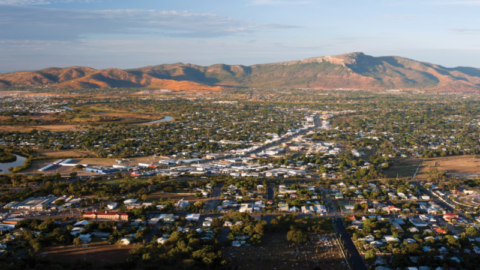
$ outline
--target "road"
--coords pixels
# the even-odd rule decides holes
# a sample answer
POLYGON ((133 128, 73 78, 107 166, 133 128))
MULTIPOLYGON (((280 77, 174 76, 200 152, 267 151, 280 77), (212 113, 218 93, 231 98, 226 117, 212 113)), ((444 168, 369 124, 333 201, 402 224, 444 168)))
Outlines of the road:
POLYGON ((213 210, 217 207, 221 200, 222 188, 223 187, 219 186, 217 187, 216 187, 212 195, 212 197, 207 203, 205 206, 205 210, 208 211, 213 210))
POLYGON ((346 255, 351 261, 354 270, 368 270, 361 256, 353 242, 348 232, 347 232, 342 220, 343 216, 337 210, 330 196, 324 200, 328 206, 330 204, 329 212, 326 216, 332 216, 334 227, 336 231, 340 236, 340 240, 341 240, 344 246, 346 251, 346 255))
POLYGON ((268 187, 267 190, 267 200, 272 200, 273 202, 274 198, 274 187, 268 187))
POLYGON ((340 236, 340 238, 347 252, 346 256, 351 260, 353 267, 354 270, 368 270, 364 263, 363 259, 362 258, 354 244, 350 236, 346 230, 343 223, 342 218, 338 217, 334 219, 334 225, 337 232, 340 236))

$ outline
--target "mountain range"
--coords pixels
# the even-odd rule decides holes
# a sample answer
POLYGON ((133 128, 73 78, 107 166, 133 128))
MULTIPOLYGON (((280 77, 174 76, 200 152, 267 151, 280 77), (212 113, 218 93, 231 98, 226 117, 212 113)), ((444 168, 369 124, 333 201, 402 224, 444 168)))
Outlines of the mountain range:
POLYGON ((167 64, 124 70, 112 68, 98 70, 86 67, 48 68, 36 71, 24 71, 0 74, 0 85, 5 86, 34 85, 48 85, 64 88, 88 88, 133 87, 160 88, 175 90, 204 90, 213 91, 220 90, 224 87, 283 88, 346 89, 365 89, 376 90, 399 89, 438 92, 480 93, 480 69, 468 67, 447 68, 442 66, 395 56, 373 57, 360 52, 346 54, 311 58, 295 61, 254 65, 250 66, 218 64, 207 66, 180 63, 172 64, 167 64))

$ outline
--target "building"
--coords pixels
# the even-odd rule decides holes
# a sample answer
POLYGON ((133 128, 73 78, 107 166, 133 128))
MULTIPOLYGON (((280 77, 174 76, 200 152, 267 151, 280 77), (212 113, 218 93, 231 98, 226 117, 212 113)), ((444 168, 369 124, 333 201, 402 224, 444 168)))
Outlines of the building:
POLYGON ((453 219, 457 219, 460 217, 456 214, 445 214, 444 213, 443 218, 445 221, 449 222, 453 219))
POLYGON ((107 213, 91 212, 87 212, 83 214, 83 218, 86 218, 98 220, 104 220, 123 221, 127 221, 127 223, 129 219, 128 214, 124 213, 107 213))
POLYGON ((182 210, 186 208, 189 204, 189 201, 184 199, 183 197, 182 199, 178 201, 175 205, 176 208, 180 210, 182 210))
POLYGON ((412 224, 413 225, 416 227, 427 227, 428 225, 428 223, 423 222, 420 218, 410 217, 409 220, 412 224))
POLYGON ((88 168, 87 166, 85 170, 88 172, 104 174, 112 173, 118 171, 114 168, 109 168, 98 166, 89 166, 88 168))

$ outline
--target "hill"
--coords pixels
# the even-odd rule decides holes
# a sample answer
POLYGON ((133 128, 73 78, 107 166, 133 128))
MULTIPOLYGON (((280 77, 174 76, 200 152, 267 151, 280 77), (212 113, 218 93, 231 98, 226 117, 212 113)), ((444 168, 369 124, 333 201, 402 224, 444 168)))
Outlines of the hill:
POLYGON ((370 56, 358 52, 340 55, 310 58, 294 61, 247 66, 218 64, 209 66, 201 66, 181 63, 160 65, 126 70, 113 69, 97 70, 89 68, 75 67, 62 69, 52 68, 29 72, 17 72, 6 74, 0 74, 0 85, 21 85, 54 84, 59 87, 72 88, 133 87, 153 87, 168 88, 174 90, 219 90, 218 86, 236 86, 266 88, 275 88, 360 89, 382 90, 389 89, 424 90, 424 91, 443 92, 480 93, 480 69, 467 67, 447 68, 442 66, 395 56, 376 57, 370 56))

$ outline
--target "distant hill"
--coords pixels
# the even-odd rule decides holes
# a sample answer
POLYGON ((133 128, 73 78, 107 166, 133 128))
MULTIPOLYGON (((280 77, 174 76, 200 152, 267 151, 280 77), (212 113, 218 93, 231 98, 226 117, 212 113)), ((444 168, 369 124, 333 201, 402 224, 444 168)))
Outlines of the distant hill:
POLYGON ((53 84, 59 87, 72 88, 136 87, 168 88, 174 90, 221 90, 217 86, 238 86, 264 88, 271 88, 364 89, 380 90, 393 89, 420 90, 438 92, 480 93, 480 69, 467 67, 447 68, 442 66, 394 56, 374 57, 358 52, 340 55, 311 58, 295 61, 255 65, 249 66, 216 64, 208 67, 182 63, 159 65, 127 70, 111 69, 97 70, 81 67, 61 68, 50 68, 37 71, 28 71, 0 74, 0 85, 28 85, 53 84))

